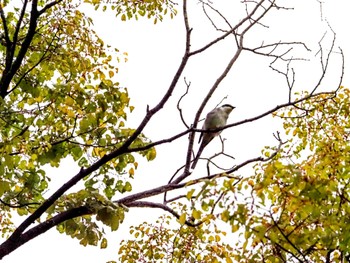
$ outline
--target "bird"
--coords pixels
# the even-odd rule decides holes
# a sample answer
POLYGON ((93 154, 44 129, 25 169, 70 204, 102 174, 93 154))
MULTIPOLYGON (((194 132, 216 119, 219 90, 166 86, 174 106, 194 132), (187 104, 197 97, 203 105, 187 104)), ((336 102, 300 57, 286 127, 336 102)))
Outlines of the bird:
MULTIPOLYGON (((208 113, 205 119, 202 129, 205 130, 217 129, 226 125, 229 115, 235 107, 229 104, 225 104, 220 107, 214 109, 208 113)), ((221 132, 222 131, 218 131, 214 132, 202 132, 199 139, 199 142, 201 142, 200 146, 196 155, 192 163, 191 168, 193 169, 195 168, 201 154, 205 147, 211 142, 214 137, 218 136, 221 132)))

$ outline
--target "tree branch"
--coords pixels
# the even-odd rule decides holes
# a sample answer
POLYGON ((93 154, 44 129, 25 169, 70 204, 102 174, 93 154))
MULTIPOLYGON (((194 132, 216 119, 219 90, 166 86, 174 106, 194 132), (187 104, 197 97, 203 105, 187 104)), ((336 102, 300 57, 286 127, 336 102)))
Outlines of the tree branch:
MULTIPOLYGON (((142 131, 151 118, 155 114, 163 107, 170 97, 186 65, 189 58, 190 40, 190 30, 188 25, 187 10, 187 1, 184 0, 183 7, 187 35, 186 39, 185 52, 179 67, 167 91, 159 103, 152 109, 147 111, 146 115, 141 123, 134 133, 124 142, 122 146, 109 154, 107 154, 86 169, 82 168, 79 172, 57 190, 35 211, 25 220, 22 222, 9 238, 13 242, 17 242, 21 238, 21 234, 37 219, 60 197, 69 189, 86 176, 97 170, 106 163, 120 155, 125 153, 130 145, 142 131)), ((33 18, 37 16, 36 5, 38 0, 33 0, 33 5, 36 6, 32 8, 32 16, 33 18)), ((27 40, 29 32, 26 39, 27 40)))
POLYGON ((44 233, 53 227, 67 220, 85 215, 93 213, 86 206, 79 206, 81 207, 74 208, 63 212, 41 223, 22 234, 20 239, 16 239, 10 238, 8 239, 0 245, 0 259, 7 255, 22 245, 34 238, 44 233))
POLYGON ((50 3, 49 3, 42 8, 39 12, 39 16, 46 12, 46 11, 57 4, 58 4, 64 0, 57 0, 55 1, 54 1, 50 3))
MULTIPOLYGON (((7 91, 10 84, 14 75, 15 75, 19 68, 26 54, 32 40, 34 36, 37 25, 37 20, 39 16, 37 9, 37 0, 33 0, 32 3, 31 13, 28 31, 19 51, 17 57, 12 64, 13 56, 12 52, 10 48, 11 47, 7 47, 6 58, 6 64, 0 80, 0 88, 1 86, 0 95, 4 99, 8 93, 7 91)), ((13 49, 15 49, 16 43, 12 41, 13 49)), ((24 1, 27 2, 28 0, 24 1)))
MULTIPOLYGON (((145 201, 135 201, 128 204, 128 207, 141 207, 154 208, 158 208, 168 212, 174 216, 178 219, 180 218, 180 215, 177 213, 172 209, 164 204, 157 203, 145 201)), ((185 223, 186 225, 194 227, 199 225, 202 223, 197 223, 195 224, 192 222, 186 220, 185 223)))
POLYGON ((3 37, 5 40, 5 45, 7 48, 11 46, 11 41, 9 37, 9 35, 6 19, 5 15, 3 10, 2 3, 0 3, 0 14, 1 20, 3 25, 4 33, 1 37, 3 37))

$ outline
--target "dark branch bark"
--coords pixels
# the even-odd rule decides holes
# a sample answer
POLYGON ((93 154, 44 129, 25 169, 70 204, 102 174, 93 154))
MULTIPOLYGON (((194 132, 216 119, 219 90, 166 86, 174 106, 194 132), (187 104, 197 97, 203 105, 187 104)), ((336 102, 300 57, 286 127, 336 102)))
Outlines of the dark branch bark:
POLYGON ((28 0, 25 0, 19 17, 16 26, 12 41, 11 42, 6 23, 5 16, 1 7, 0 14, 4 29, 5 34, 6 50, 6 58, 5 67, 0 80, 0 95, 3 99, 10 93, 8 90, 11 82, 14 76, 17 72, 20 67, 27 52, 34 37, 36 30, 39 17, 46 11, 62 1, 63 0, 57 0, 47 4, 42 10, 38 11, 38 0, 33 0, 31 7, 30 18, 28 30, 25 37, 20 49, 19 48, 18 54, 15 59, 15 51, 19 34, 25 13, 27 6, 28 0))
POLYGON ((9 35, 6 19, 2 6, 1 2, 0 4, 0 15, 3 26, 4 31, 4 35, 2 37, 4 38, 6 47, 12 46, 11 45, 11 41, 9 37, 9 35))
POLYGON ((18 70, 26 54, 34 36, 37 25, 37 20, 39 16, 37 9, 37 0, 33 0, 32 3, 30 19, 28 31, 15 60, 13 62, 14 56, 14 51, 16 46, 16 42, 12 42, 10 46, 6 49, 6 65, 0 80, 0 97, 5 98, 8 93, 7 91, 12 80, 12 79, 18 70))
POLYGON ((203 47, 191 52, 190 53, 191 56, 204 51, 212 46, 217 43, 224 39, 228 36, 235 32, 236 30, 246 22, 250 20, 252 16, 256 13, 259 8, 263 3, 266 0, 261 0, 251 12, 234 27, 232 29, 221 36, 215 39, 203 47))
MULTIPOLYGON (((144 128, 153 116, 160 110, 161 110, 172 94, 189 58, 190 42, 190 31, 188 27, 187 8, 187 0, 183 2, 184 17, 187 33, 185 49, 185 52, 179 67, 166 93, 157 105, 152 109, 147 111, 146 115, 141 123, 136 130, 125 142, 120 148, 106 155, 86 169, 83 169, 63 185, 53 194, 32 214, 25 220, 18 227, 9 238, 7 242, 20 242, 22 239, 24 231, 37 219, 60 197, 69 189, 86 176, 99 169, 104 164, 120 155, 125 153, 133 141, 140 135, 144 128)), ((28 48, 35 32, 37 17, 38 19, 37 4, 37 0, 33 0, 30 24, 27 36, 16 60, 13 67, 16 72, 20 65, 21 60, 19 55, 22 54, 22 60, 28 48)), ((6 244, 1 244, 0 249, 5 245, 6 244)), ((7 88, 4 94, 4 97, 7 93, 7 88)), ((11 78, 6 78, 8 82, 11 78)))
POLYGON ((45 6, 39 11, 39 16, 46 12, 47 10, 58 4, 64 0, 57 0, 55 1, 54 1, 50 3, 49 3, 45 6))
MULTIPOLYGON (((129 207, 139 207, 154 208, 158 208, 168 212, 174 216, 178 219, 180 218, 180 215, 174 211, 174 210, 167 206, 163 204, 151 202, 145 201, 136 201, 128 204, 129 207)), ((186 225, 194 227, 200 225, 201 223, 202 222, 198 223, 194 224, 195 223, 186 220, 185 223, 186 225)))
POLYGON ((12 58, 12 60, 15 53, 16 45, 18 38, 19 33, 23 20, 26 11, 28 0, 25 0, 23 4, 23 6, 19 17, 16 26, 15 31, 13 35, 13 39, 12 42, 13 44, 11 48, 10 53, 12 58))
MULTIPOLYGON (((235 36, 238 37, 237 45, 237 49, 229 62, 219 77, 215 82, 203 100, 197 112, 193 123, 194 123, 193 127, 196 128, 198 121, 203 110, 209 100, 214 93, 218 88, 220 84, 225 78, 231 69, 233 65, 239 57, 244 47, 243 42, 245 34, 256 24, 260 21, 273 6, 275 1, 271 1, 269 7, 264 10, 261 15, 246 27, 240 34, 235 36)), ((185 179, 190 173, 188 172, 191 161, 193 147, 195 135, 195 132, 191 132, 189 138, 189 142, 187 150, 185 172, 176 179, 175 179, 174 183, 178 183, 185 179)), ((248 20, 250 19, 262 4, 265 0, 261 0, 256 6, 253 10, 245 19, 248 20)), ((235 28, 237 28, 244 23, 241 21, 235 28)), ((235 32, 234 28, 231 32, 231 33, 235 32)))
POLYGON ((29 230, 21 235, 20 238, 15 238, 17 239, 10 238, 0 245, 0 260, 5 256, 9 254, 18 248, 22 245, 34 238, 44 233, 53 227, 67 220, 85 215, 92 213, 86 206, 81 206, 61 213, 34 227, 29 230))
MULTIPOLYGON (((30 226, 46 212, 48 208, 52 205, 69 189, 85 177, 96 171, 108 162, 122 154, 146 150, 157 145, 173 141, 189 133, 190 136, 186 159, 186 163, 183 174, 173 181, 165 185, 127 196, 113 202, 128 207, 145 207, 162 209, 179 218, 178 214, 166 205, 166 201, 162 204, 140 200, 178 189, 199 184, 205 181, 225 177, 234 177, 229 175, 247 165, 256 162, 267 162, 276 156, 282 144, 281 139, 276 151, 269 158, 258 157, 247 160, 223 173, 214 174, 185 182, 182 182, 190 175, 189 168, 195 133, 203 130, 195 128, 205 106, 222 81, 227 75, 243 50, 249 50, 243 46, 244 35, 263 18, 271 8, 276 7, 273 0, 269 1, 269 7, 262 7, 264 0, 257 3, 255 7, 240 23, 223 35, 199 49, 192 52, 190 51, 191 33, 187 15, 187 1, 183 0, 183 12, 186 35, 185 51, 180 64, 169 86, 164 95, 157 105, 151 109, 147 108, 145 116, 133 134, 125 141, 121 147, 104 156, 87 168, 83 168, 53 194, 13 232, 9 239, 0 245, 0 259, 25 243, 55 226, 69 219, 84 215, 94 213, 88 207, 82 206, 63 212, 27 230, 30 226), (185 68, 190 57, 207 49, 231 34, 235 36, 237 47, 230 60, 219 77, 208 92, 195 116, 194 126, 170 138, 161 140, 139 148, 130 148, 130 146, 142 132, 153 116, 161 110, 172 95, 180 77, 185 68), (253 18, 260 6, 263 10, 257 18, 253 18), (246 23, 245 28, 241 28, 246 23)), ((8 45, 6 63, 4 73, 0 81, 0 94, 3 98, 7 95, 12 78, 19 68, 34 36, 39 16, 62 0, 52 1, 41 10, 37 11, 37 0, 33 0, 28 31, 17 56, 15 61, 10 49, 16 45, 19 30, 23 17, 23 9, 15 31, 13 44, 11 43, 6 27, 6 20, 3 12, 0 7, 0 16, 4 25, 5 41, 8 45)), ((295 101, 289 101, 259 115, 255 117, 243 120, 212 131, 218 131, 257 120, 273 113, 280 109, 291 106, 321 94, 330 94, 329 98, 335 95, 337 91, 331 92, 314 93, 319 85, 316 85, 315 89, 310 95, 295 101)), ((328 55, 326 66, 321 68, 326 72, 329 59, 328 55)), ((57 144, 69 140, 67 138, 55 143, 57 144)), ((258 48, 249 51, 254 51, 262 54, 258 48)), ((194 226, 190 221, 186 224, 194 226)), ((221 195, 216 202, 220 201, 221 195)))

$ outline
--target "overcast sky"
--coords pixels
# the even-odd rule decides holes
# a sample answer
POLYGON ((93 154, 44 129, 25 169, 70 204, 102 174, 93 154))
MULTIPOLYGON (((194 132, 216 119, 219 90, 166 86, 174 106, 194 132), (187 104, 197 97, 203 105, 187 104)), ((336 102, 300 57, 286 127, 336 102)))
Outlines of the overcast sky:
MULTIPOLYGON (((184 49, 184 28, 181 14, 172 20, 166 18, 163 22, 156 25, 145 19, 134 21, 122 22, 111 13, 94 13, 91 8, 86 11, 93 16, 95 29, 105 42, 129 54, 128 62, 119 64, 119 80, 122 86, 127 86, 132 104, 137 107, 129 118, 129 125, 135 127, 143 117, 147 105, 155 106, 167 88, 180 62, 184 49)), ((285 2, 295 9, 291 11, 272 12, 264 21, 270 28, 259 27, 247 37, 247 43, 252 45, 272 41, 303 41, 314 50, 310 53, 299 53, 312 61, 296 64, 298 89, 307 89, 316 83, 319 72, 319 66, 314 59, 318 43, 324 32, 329 31, 325 44, 332 38, 326 23, 325 18, 337 34, 337 46, 343 47, 347 66, 350 60, 349 53, 350 41, 348 28, 350 4, 348 0, 324 0, 322 13, 323 21, 320 16, 319 0, 290 0, 285 2)), ((286 102, 287 91, 283 78, 268 68, 269 59, 243 54, 234 66, 230 74, 209 103, 204 112, 211 110, 225 96, 229 96, 225 102, 237 107, 230 117, 229 122, 234 122, 253 116, 278 104, 286 102)), ((126 216, 126 221, 118 231, 109 235, 109 247, 103 250, 93 247, 81 247, 78 241, 57 233, 55 229, 50 231, 21 247, 5 258, 3 262, 16 263, 25 261, 38 263, 79 262, 92 263, 118 259, 117 250, 120 239, 128 237, 128 228, 130 224, 136 224, 154 218, 160 214, 150 209, 133 209, 126 216)), ((223 69, 231 55, 230 48, 235 43, 231 41, 194 58, 187 67, 184 76, 192 83, 190 93, 184 100, 183 108, 187 121, 191 121, 205 94, 202 90, 210 87, 223 69)), ((186 137, 173 144, 169 144, 157 148, 158 155, 155 161, 149 163, 140 160, 140 166, 135 175, 134 191, 140 190, 167 182, 172 174, 185 161, 186 137), (169 153, 174 156, 181 156, 169 160, 169 153)), ((228 149, 238 162, 258 155, 263 146, 275 143, 272 133, 279 129, 278 122, 267 118, 256 123, 224 131, 223 135, 227 140, 228 149)), ((183 130, 174 106, 185 88, 183 81, 162 112, 151 121, 145 132, 153 140, 165 138, 183 130)), ((216 35, 211 26, 201 12, 200 5, 192 3, 190 7, 190 22, 193 29, 193 48, 200 47, 216 35)), ((55 190, 63 182, 74 174, 68 160, 62 164, 60 169, 48 169, 48 174, 52 176, 59 175, 51 189, 55 190)), ((323 88, 332 88, 339 78, 339 57, 335 54, 332 59, 333 64, 330 76, 323 88)), ((349 87, 349 75, 345 72, 343 85, 349 87)), ((205 151, 218 150, 218 140, 205 151)), ((225 12, 232 10, 228 5, 225 12)))

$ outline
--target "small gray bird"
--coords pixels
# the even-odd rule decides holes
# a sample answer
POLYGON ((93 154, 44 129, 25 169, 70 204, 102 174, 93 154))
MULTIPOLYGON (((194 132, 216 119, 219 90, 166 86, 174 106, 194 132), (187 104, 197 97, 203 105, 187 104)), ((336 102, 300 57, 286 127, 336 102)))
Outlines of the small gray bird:
MULTIPOLYGON (((207 130, 219 128, 225 126, 227 122, 228 117, 231 112, 235 107, 231 105, 227 104, 225 104, 220 107, 213 110, 208 113, 205 120, 202 128, 203 130, 207 130)), ((202 142, 200 146, 196 156, 193 161, 191 168, 194 169, 202 152, 204 149, 214 137, 218 136, 221 132, 222 131, 218 131, 216 132, 205 132, 207 133, 202 132, 199 139, 199 143, 202 139, 202 142)))

